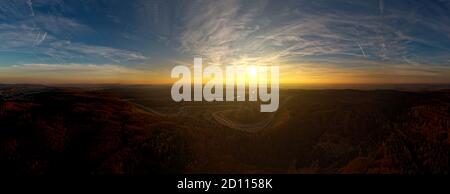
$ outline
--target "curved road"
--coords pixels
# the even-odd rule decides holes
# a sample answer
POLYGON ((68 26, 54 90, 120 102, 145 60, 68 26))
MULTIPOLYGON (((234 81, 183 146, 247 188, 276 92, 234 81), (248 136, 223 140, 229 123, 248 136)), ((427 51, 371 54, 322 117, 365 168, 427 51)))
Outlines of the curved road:
MULTIPOLYGON (((271 113, 267 113, 270 114, 269 118, 262 121, 256 123, 246 124, 234 122, 231 120, 223 117, 221 114, 236 110, 234 109, 229 109, 225 110, 217 111, 211 113, 212 118, 217 122, 229 128, 238 130, 246 132, 257 132, 268 127, 273 123, 276 116, 279 112, 271 113)), ((176 113, 162 113, 158 111, 146 106, 132 101, 132 99, 123 99, 126 101, 148 112, 164 117, 173 117, 180 116, 186 109, 191 108, 200 108, 198 107, 204 108, 201 106, 184 106, 180 107, 176 113)), ((291 100, 293 96, 289 96, 285 98, 282 104, 280 104, 279 109, 285 106, 287 102, 291 100)), ((215 105, 215 107, 221 106, 226 107, 240 108, 240 106, 234 105, 215 105)))

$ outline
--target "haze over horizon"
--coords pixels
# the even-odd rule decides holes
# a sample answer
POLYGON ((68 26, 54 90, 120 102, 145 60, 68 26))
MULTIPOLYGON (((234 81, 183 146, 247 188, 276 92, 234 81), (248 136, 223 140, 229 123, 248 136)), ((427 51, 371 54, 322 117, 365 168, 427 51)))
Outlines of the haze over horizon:
POLYGON ((173 83, 169 71, 176 65, 192 66, 194 56, 202 56, 205 61, 205 65, 280 65, 280 85, 361 84, 450 84, 450 0, 423 1, 409 0, 390 1, 386 0, 356 1, 347 0, 331 1, 274 1, 203 1, 89 0, 75 1, 53 0, 20 0, 1 2, 0 8, 0 83, 85 84, 115 83, 122 84, 164 84, 173 83))

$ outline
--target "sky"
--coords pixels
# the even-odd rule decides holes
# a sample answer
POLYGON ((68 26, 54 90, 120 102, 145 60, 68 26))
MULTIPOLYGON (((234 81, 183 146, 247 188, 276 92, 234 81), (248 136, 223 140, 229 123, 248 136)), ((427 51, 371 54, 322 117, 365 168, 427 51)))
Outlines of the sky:
POLYGON ((396 83, 450 83, 450 0, 313 0, 288 0, 204 1, 186 0, 182 1, 164 0, 9 0, 0 2, 0 83, 102 83, 147 84, 171 83, 170 72, 173 67, 179 65, 192 66, 194 57, 203 57, 205 65, 280 65, 280 80, 282 84, 337 84, 396 83))

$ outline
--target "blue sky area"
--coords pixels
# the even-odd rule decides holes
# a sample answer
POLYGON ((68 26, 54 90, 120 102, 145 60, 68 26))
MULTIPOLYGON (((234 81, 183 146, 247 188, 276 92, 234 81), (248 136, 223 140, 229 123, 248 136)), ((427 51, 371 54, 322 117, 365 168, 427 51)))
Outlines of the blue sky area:
POLYGON ((300 0, 214 1, 110 0, 9 0, 0 2, 0 82, 83 82, 109 82, 142 83, 164 82, 174 65, 191 64, 194 56, 202 56, 209 65, 280 65, 288 83, 325 83, 329 82, 376 83, 382 82, 405 83, 450 83, 450 0, 369 0, 365 1, 323 0, 306 1, 300 0))

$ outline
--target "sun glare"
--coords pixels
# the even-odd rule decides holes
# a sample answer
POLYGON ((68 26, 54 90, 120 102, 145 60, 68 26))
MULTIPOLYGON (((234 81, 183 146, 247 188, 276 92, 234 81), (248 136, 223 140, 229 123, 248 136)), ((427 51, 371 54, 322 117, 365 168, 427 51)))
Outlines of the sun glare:
POLYGON ((257 78, 257 68, 253 66, 249 66, 248 69, 248 74, 250 79, 252 80, 256 80, 257 78))

